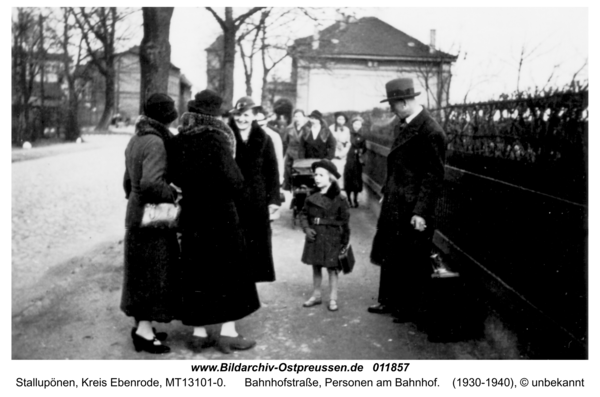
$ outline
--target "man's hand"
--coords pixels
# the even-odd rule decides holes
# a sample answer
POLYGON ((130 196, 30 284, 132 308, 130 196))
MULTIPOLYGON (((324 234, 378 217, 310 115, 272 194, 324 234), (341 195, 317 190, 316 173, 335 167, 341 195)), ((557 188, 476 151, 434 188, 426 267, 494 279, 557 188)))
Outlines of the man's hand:
POLYGON ((304 231, 307 237, 310 241, 314 241, 315 239, 317 234, 315 230, 310 228, 306 228, 304 231))
POLYGON ((416 230, 421 231, 421 232, 425 230, 427 226, 426 225, 425 220, 421 217, 417 215, 413 215, 411 219, 411 224, 416 230))

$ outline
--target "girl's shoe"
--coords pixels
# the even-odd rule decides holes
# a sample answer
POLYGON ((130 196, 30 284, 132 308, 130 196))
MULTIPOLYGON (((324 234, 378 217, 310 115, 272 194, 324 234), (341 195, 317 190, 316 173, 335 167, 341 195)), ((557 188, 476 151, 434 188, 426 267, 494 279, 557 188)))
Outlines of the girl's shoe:
POLYGON ((310 297, 307 301, 303 303, 303 307, 309 308, 317 305, 320 305, 322 302, 321 298, 310 297))
POLYGON ((136 334, 134 329, 131 334, 134 346, 136 352, 144 351, 153 354, 163 354, 171 352, 169 346, 161 344, 159 340, 155 337, 151 340, 146 339, 136 334))
POLYGON ((338 310, 338 306, 336 300, 332 300, 334 299, 330 300, 328 306, 328 310, 332 311, 336 311, 338 310))

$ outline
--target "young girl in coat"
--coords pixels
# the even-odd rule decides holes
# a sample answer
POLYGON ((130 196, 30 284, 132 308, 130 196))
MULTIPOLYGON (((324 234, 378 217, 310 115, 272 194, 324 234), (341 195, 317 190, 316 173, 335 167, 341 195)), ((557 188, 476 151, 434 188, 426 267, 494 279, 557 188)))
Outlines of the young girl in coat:
POLYGON ((329 276, 330 296, 328 307, 330 311, 338 310, 337 300, 338 274, 339 269, 338 258, 341 252, 347 249, 350 237, 349 220, 349 206, 346 198, 340 195, 340 189, 336 182, 340 176, 335 165, 330 161, 325 159, 313 163, 312 167, 316 186, 318 191, 307 198, 300 214, 300 222, 306 237, 302 258, 302 262, 313 266, 313 281, 314 289, 312 295, 302 306, 307 307, 312 307, 322 303, 321 293, 322 273, 322 267, 327 268, 329 276))

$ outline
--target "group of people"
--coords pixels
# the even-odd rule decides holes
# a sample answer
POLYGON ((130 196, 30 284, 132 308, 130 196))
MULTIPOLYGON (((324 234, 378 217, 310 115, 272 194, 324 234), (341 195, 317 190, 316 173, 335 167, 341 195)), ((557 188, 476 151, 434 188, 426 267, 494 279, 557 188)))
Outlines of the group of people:
MULTIPOLYGON (((252 348, 256 342, 237 333, 235 322, 255 312, 261 306, 255 283, 275 281, 272 247, 271 222, 282 203, 281 186, 289 191, 291 166, 296 158, 313 158, 315 190, 305 201, 300 217, 305 240, 301 261, 313 268, 313 292, 303 306, 309 308, 322 303, 322 267, 328 269, 330 293, 327 309, 338 311, 338 257, 348 250, 350 240, 349 207, 358 206, 357 195, 362 189, 362 158, 366 145, 361 130, 364 120, 354 116, 348 129, 346 115, 337 112, 334 125, 327 126, 318 110, 306 117, 302 109, 294 112, 293 123, 278 133, 267 127, 268 114, 249 97, 242 97, 223 118, 222 98, 213 91, 204 90, 188 103, 188 110, 180 117, 177 135, 173 135, 167 126, 178 117, 173 100, 166 94, 153 94, 147 101, 125 153, 126 161, 124 187, 127 199, 124 276, 121 309, 137 323, 130 333, 136 350, 159 354, 171 351, 164 342, 168 335, 154 330, 153 323, 179 320, 193 329, 187 346, 196 353, 212 345, 224 353, 252 348), (182 207, 178 230, 140 227, 145 203, 177 203, 182 207)), ((396 137, 388 158, 387 178, 382 191, 382 208, 371 254, 371 262, 381 267, 378 303, 368 308, 371 313, 393 313, 398 321, 412 321, 422 314, 420 298, 430 269, 427 263, 434 226, 434 212, 444 173, 445 136, 441 128, 415 100, 416 95, 411 79, 394 79, 385 86, 391 110, 401 121, 396 128, 396 137)))
POLYGON ((293 121, 289 126, 282 130, 281 136, 285 155, 285 164, 283 185, 285 190, 291 190, 291 176, 294 160, 315 158, 332 160, 341 176, 337 181, 338 187, 345 191, 352 207, 358 207, 358 194, 363 190, 362 173, 363 159, 366 149, 362 128, 365 120, 359 115, 354 116, 350 121, 350 128, 346 126, 349 118, 343 113, 337 111, 334 115, 335 123, 327 127, 322 114, 317 110, 313 111, 307 117, 302 109, 296 109, 293 114, 293 121))
POLYGON ((152 322, 168 322, 176 319, 194 328, 188 347, 196 352, 212 344, 224 353, 252 348, 256 342, 238 334, 234 323, 261 307, 255 283, 275 281, 275 273, 272 255, 270 216, 282 204, 279 192, 280 183, 276 154, 272 141, 254 120, 260 111, 250 98, 241 98, 230 112, 227 120, 222 117, 222 98, 209 89, 197 94, 188 104, 188 110, 180 118, 179 133, 174 137, 167 126, 178 117, 174 102, 167 94, 154 94, 147 101, 143 115, 137 120, 135 132, 126 149, 125 193, 128 198, 125 244, 125 269, 121 308, 126 314, 135 318, 136 326, 130 331, 135 350, 153 353, 166 353, 171 349, 163 343, 166 335, 154 331, 152 322), (180 242, 174 229, 139 227, 146 203, 176 203, 182 207, 179 222, 180 242))

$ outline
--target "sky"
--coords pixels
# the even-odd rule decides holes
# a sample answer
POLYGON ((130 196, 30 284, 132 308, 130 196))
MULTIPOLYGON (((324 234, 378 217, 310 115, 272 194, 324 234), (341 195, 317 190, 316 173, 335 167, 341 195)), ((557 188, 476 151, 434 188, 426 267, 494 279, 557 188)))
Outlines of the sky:
MULTIPOLYGON (((505 8, 441 7, 413 8, 409 7, 373 7, 349 7, 358 17, 374 16, 426 44, 430 42, 430 30, 436 30, 436 47, 440 50, 459 56, 452 68, 453 76, 451 92, 451 102, 462 102, 467 95, 468 102, 496 98, 501 94, 513 92, 516 88, 518 76, 517 67, 522 49, 526 53, 521 74, 520 88, 552 86, 561 86, 570 82, 574 74, 583 67, 577 76, 583 79, 587 78, 588 40, 588 8, 514 7, 505 8)), ((222 31, 213 16, 202 7, 176 7, 172 19, 170 40, 172 48, 172 61, 192 82, 194 92, 206 87, 206 49, 222 31)), ((245 95, 241 61, 237 58, 234 98, 245 95)), ((305 23, 289 30, 294 37, 302 37, 312 34, 315 25, 305 23)), ((290 62, 277 70, 277 75, 285 79, 290 79, 290 62)), ((256 81, 252 84, 258 98, 260 90, 260 73, 256 73, 256 81)), ((233 15, 243 12, 243 8, 236 8, 233 15)), ((323 22, 323 27, 333 24, 332 20, 323 22)))

